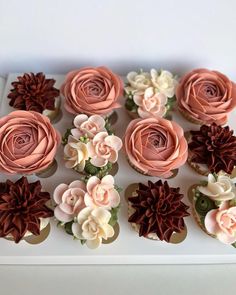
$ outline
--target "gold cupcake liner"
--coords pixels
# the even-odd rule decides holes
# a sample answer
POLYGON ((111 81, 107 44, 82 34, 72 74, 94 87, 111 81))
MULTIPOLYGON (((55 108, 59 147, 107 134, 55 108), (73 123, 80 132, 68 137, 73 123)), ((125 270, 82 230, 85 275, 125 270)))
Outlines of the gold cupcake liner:
MULTIPOLYGON (((50 231, 50 222, 49 222, 46 227, 45 227, 41 230, 39 235, 35 235, 31 234, 27 236, 23 237, 21 241, 24 241, 28 243, 28 244, 35 245, 39 244, 46 240, 49 235, 50 231)), ((10 241, 14 241, 12 237, 10 236, 6 236, 8 237, 5 237, 3 238, 10 241)))
POLYGON ((40 178, 47 178, 53 175, 57 171, 58 165, 56 159, 53 160, 53 161, 47 168, 36 173, 34 174, 40 178))

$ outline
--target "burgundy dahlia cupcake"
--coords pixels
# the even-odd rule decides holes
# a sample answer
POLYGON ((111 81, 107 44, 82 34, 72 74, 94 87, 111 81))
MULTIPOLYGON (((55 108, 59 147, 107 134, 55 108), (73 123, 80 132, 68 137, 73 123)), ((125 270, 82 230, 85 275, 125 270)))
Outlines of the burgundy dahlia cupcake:
POLYGON ((0 237, 6 238, 10 240, 14 240, 16 244, 23 239, 32 236, 39 236, 49 223, 49 218, 54 215, 52 210, 46 205, 50 200, 50 195, 48 192, 42 191, 42 187, 40 181, 30 183, 25 176, 14 182, 8 180, 4 183, 0 183, 0 237))
POLYGON ((59 115, 61 102, 60 97, 60 93, 59 89, 55 88, 54 85, 56 81, 53 79, 46 78, 46 77, 42 72, 34 74, 35 73, 26 73, 21 76, 17 76, 17 81, 12 82, 12 88, 7 96, 10 100, 9 105, 18 110, 35 111, 47 116, 51 121, 55 120, 58 115, 59 115))
POLYGON ((170 187, 167 181, 163 182, 160 180, 154 183, 149 180, 147 185, 142 183, 138 183, 138 189, 132 193, 130 197, 128 197, 129 215, 129 219, 128 220, 139 234, 140 238, 142 236, 146 238, 170 242, 173 234, 181 234, 185 229, 185 225, 184 218, 190 215, 187 211, 189 207, 182 202, 183 196, 180 192, 180 188, 176 188, 170 187))
POLYGON ((217 124, 213 123, 210 126, 204 125, 200 127, 200 130, 196 131, 190 131, 189 144, 188 143, 189 151, 188 162, 192 168, 196 170, 199 174, 206 175, 210 173, 217 173, 221 171, 231 175, 236 165, 236 136, 233 135, 233 130, 230 130, 229 126, 224 127, 216 125, 217 124))

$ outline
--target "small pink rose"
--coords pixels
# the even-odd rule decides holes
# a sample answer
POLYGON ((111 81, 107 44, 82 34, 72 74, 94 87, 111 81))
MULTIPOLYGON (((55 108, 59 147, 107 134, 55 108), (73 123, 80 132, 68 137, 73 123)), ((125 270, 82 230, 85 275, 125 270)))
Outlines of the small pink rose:
POLYGON ((14 174, 18 173, 21 174, 30 174, 38 172, 47 168, 53 161, 59 144, 61 140, 59 133, 54 128, 47 117, 33 111, 15 111, 0 119, 0 171, 7 173, 14 174))
POLYGON ((87 183, 87 192, 84 199, 86 206, 94 208, 98 207, 102 207, 107 209, 109 210, 118 206, 120 202, 120 198, 119 194, 115 188, 114 185, 114 179, 111 175, 107 175, 100 180, 98 177, 94 176, 90 177, 87 183))
POLYGON ((82 68, 82 69, 73 71, 67 74, 66 79, 61 88, 61 91, 65 98, 65 107, 67 111, 73 114, 83 113, 89 115, 97 114, 106 115, 116 108, 120 107, 120 103, 117 103, 118 98, 122 95, 123 89, 123 84, 120 77, 112 72, 106 67, 100 67, 94 68, 92 67, 82 68))
POLYGON ((185 138, 183 129, 176 123, 159 117, 155 118, 137 119, 130 122, 127 128, 124 139, 124 149, 131 164, 140 170, 145 174, 166 178, 171 176, 173 174, 171 171, 180 167, 186 162, 188 151, 188 146, 185 138))
POLYGON ((88 153, 91 160, 90 159, 91 164, 97 167, 102 167, 106 166, 109 162, 114 163, 117 161, 118 157, 118 152, 122 147, 122 140, 118 137, 114 135, 110 135, 109 136, 107 132, 101 132, 97 134, 96 134, 94 138, 90 141, 87 144, 88 153))
POLYGON ((71 130, 72 135, 77 139, 79 140, 81 136, 86 136, 91 139, 92 138, 98 133, 104 131, 106 131, 105 125, 106 123, 103 117, 98 115, 93 115, 89 117, 86 115, 82 114, 75 116, 74 122, 74 126, 77 127, 71 130))
POLYGON ((223 206, 218 209, 214 209, 208 212, 205 218, 205 227, 208 233, 213 235, 223 243, 228 244, 233 244, 236 240, 236 207, 232 207, 228 208, 227 206, 223 206))
POLYGON ((168 101, 167 97, 163 94, 159 93, 156 93, 153 87, 149 87, 143 92, 139 91, 134 94, 133 99, 136 105, 138 105, 138 113, 141 118, 158 117, 162 117, 165 115, 166 111, 166 105, 168 101))
POLYGON ((225 124, 227 120, 227 115, 236 105, 236 84, 229 80, 226 76, 219 72, 206 69, 196 69, 184 76, 181 80, 176 90, 176 96, 179 108, 182 112, 186 112, 190 117, 198 121, 203 122, 206 124, 210 124, 214 122, 219 125, 225 124))
POLYGON ((64 184, 62 184, 58 185, 54 191, 53 198, 57 205, 54 211, 54 214, 57 219, 62 222, 69 222, 73 220, 81 210, 85 207, 84 198, 86 190, 86 186, 85 186, 84 182, 77 180, 73 181, 70 185, 64 184))

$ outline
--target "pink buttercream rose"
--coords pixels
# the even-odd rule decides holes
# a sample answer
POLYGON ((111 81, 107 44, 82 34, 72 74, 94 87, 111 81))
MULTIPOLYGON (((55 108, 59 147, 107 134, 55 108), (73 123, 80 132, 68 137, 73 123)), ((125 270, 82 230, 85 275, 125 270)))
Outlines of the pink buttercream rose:
POLYGON ((0 119, 0 171, 7 173, 14 174, 18 173, 21 174, 30 174, 38 172, 47 168, 53 161, 59 144, 61 140, 59 133, 54 129, 47 117, 33 111, 15 111, 0 119))
POLYGON ((98 115, 93 115, 89 117, 88 116, 84 114, 80 114, 75 117, 74 121, 74 125, 76 128, 71 129, 71 133, 75 138, 79 140, 81 136, 87 136, 88 138, 92 138, 98 133, 104 131, 106 131, 105 125, 106 123, 103 117, 98 115))
POLYGON ((138 91, 134 93, 133 99, 136 105, 138 105, 138 113, 141 118, 158 117, 162 117, 166 114, 166 109, 165 105, 166 105, 168 100, 166 96, 165 95, 160 93, 156 93, 154 88, 152 87, 148 87, 144 92, 142 91, 138 91))
POLYGON ((54 211, 54 214, 57 219, 62 222, 68 222, 72 221, 77 214, 85 207, 84 198, 86 191, 86 186, 84 182, 77 180, 75 181, 74 181, 69 185, 63 183, 63 184, 58 185, 54 191, 53 198, 57 205, 54 211))
POLYGON ((201 123, 210 124, 214 122, 220 125, 227 123, 227 115, 236 105, 236 84, 230 81, 226 76, 219 72, 206 69, 196 69, 184 76, 177 87, 176 94, 178 105, 181 111, 186 113, 193 119, 201 123))
POLYGON ((123 84, 120 77, 112 72, 106 67, 99 67, 95 68, 91 67, 89 67, 67 73, 66 79, 61 88, 61 91, 65 98, 65 107, 67 111, 73 114, 83 113, 88 115, 97 114, 108 115, 113 109, 121 107, 119 103, 117 103, 118 98, 122 95, 123 89, 123 84))
POLYGON ((205 227, 208 233, 213 235, 223 243, 228 244, 233 244, 236 240, 236 207, 232 207, 228 208, 227 205, 224 205, 218 209, 214 209, 208 212, 205 218, 205 227))
POLYGON ((109 210, 118 206, 120 202, 120 196, 117 190, 115 189, 114 184, 114 178, 110 175, 106 175, 108 176, 104 176, 101 180, 98 177, 94 176, 90 177, 87 183, 87 192, 84 199, 86 206, 94 208, 98 207, 102 207, 107 209, 109 210))
POLYGON ((109 136, 107 132, 101 132, 97 134, 96 134, 94 138, 90 141, 87 144, 88 153, 91 160, 90 159, 91 164, 97 167, 102 167, 106 166, 109 162, 114 163, 117 161, 118 157, 118 152, 122 147, 122 140, 118 137, 114 135, 110 135, 109 136))
POLYGON ((187 140, 184 137, 184 131, 177 123, 161 118, 149 118, 145 119, 138 119, 131 121, 126 130, 124 141, 124 147, 128 158, 131 164, 132 165, 143 173, 148 175, 162 177, 166 178, 171 176, 173 174, 171 171, 181 166, 186 162, 188 150, 187 140))

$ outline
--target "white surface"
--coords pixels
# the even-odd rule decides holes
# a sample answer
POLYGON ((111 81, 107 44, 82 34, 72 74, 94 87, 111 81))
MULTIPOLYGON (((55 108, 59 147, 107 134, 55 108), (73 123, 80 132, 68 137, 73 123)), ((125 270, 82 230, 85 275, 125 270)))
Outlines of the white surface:
POLYGON ((3 94, 3 92, 5 87, 6 79, 4 79, 4 78, 0 76, 0 102, 3 94))
POLYGON ((188 295, 234 294, 235 290, 235 281, 236 265, 200 266, 164 266, 160 266, 61 266, 0 266, 1 295, 32 295, 52 294, 63 295, 67 294, 102 295, 145 295, 171 295, 175 294, 188 295))
MULTIPOLYGON (((52 222, 52 229, 50 234, 46 241, 41 244, 32 246, 23 241, 17 245, 10 241, 0 239, 0 264, 165 264, 234 263, 236 262, 236 252, 235 248, 223 244, 205 234, 197 225, 191 216, 185 219, 188 230, 188 234, 186 240, 177 245, 140 238, 127 221, 127 205, 122 193, 121 209, 119 216, 120 234, 117 240, 113 243, 109 245, 103 245, 98 249, 93 251, 81 245, 79 241, 75 241, 62 230, 56 227, 56 222, 52 222)), ((52 193, 54 189, 59 183, 64 182, 69 183, 74 180, 79 178, 79 174, 72 170, 69 170, 64 167, 62 147, 60 147, 56 158, 59 164, 59 168, 55 174, 47 179, 41 179, 44 188, 52 193)), ((149 179, 155 180, 157 178, 147 177, 135 172, 128 164, 122 151, 119 156, 119 172, 115 177, 116 183, 124 189, 130 184, 141 181, 145 182, 149 179)), ((170 185, 179 186, 186 197, 187 190, 193 183, 198 183, 200 179, 205 179, 196 173, 186 164, 179 171, 178 175, 174 178, 169 180, 170 185)), ((130 120, 123 107, 119 112, 119 119, 117 123, 114 127, 118 136, 123 137, 126 126, 130 120)), ((6 114, 13 110, 8 104, 7 94, 9 93, 11 82, 15 80, 17 75, 11 74, 8 78, 2 102, 1 111, 1 115, 6 114)), ((73 117, 63 110, 64 115, 62 120, 54 126, 63 134, 70 125, 73 117)), ((173 118, 186 130, 199 129, 199 126, 189 123, 176 112, 173 118)), ((65 76, 57 75, 49 77, 54 77, 57 81, 56 87, 59 87, 65 76)), ((235 112, 230 117, 229 124, 231 127, 235 126, 235 112)), ((0 180, 6 180, 7 176, 1 175, 0 180)), ((187 196, 184 201, 188 203, 187 196)), ((14 180, 20 177, 14 176, 14 180)), ((33 179, 36 177, 29 177, 33 179)))
POLYGON ((153 66, 167 68, 181 73, 194 67, 207 67, 220 70, 236 81, 236 60, 235 56, 236 48, 235 36, 236 22, 235 14, 236 8, 236 0, 200 0, 196 1, 184 0, 90 0, 42 0, 38 1, 26 0, 0 0, 0 74, 6 74, 10 72, 41 71, 52 73, 65 73, 74 68, 86 65, 106 65, 121 73, 141 67, 148 68, 153 66))

